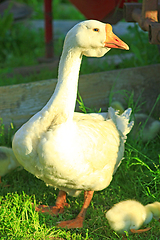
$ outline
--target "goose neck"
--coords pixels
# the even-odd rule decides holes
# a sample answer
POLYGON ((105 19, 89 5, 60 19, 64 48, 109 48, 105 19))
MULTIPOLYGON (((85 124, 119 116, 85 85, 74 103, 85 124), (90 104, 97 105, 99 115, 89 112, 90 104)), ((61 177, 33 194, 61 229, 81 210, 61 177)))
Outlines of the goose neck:
POLYGON ((47 105, 48 110, 54 112, 54 114, 57 112, 64 116, 68 119, 73 117, 74 110, 76 101, 79 72, 82 56, 81 57, 81 52, 77 49, 70 49, 68 50, 64 49, 60 60, 58 76, 58 80, 55 91, 47 105))

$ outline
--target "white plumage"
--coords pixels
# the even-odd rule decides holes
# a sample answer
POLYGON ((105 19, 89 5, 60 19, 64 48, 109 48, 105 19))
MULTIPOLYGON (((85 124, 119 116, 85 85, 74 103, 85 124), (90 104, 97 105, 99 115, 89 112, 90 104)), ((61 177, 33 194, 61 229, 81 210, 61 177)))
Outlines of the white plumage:
POLYGON ((65 39, 64 46, 59 66, 58 82, 55 90, 52 96, 44 108, 36 114, 17 131, 13 140, 13 150, 18 160, 25 169, 44 181, 45 183, 64 191, 73 196, 77 196, 81 190, 90 191, 98 191, 107 187, 110 183, 113 175, 120 163, 124 153, 124 145, 127 135, 133 126, 133 122, 129 123, 129 118, 131 113, 131 109, 126 110, 120 117, 112 108, 109 108, 108 113, 94 114, 89 114, 75 113, 74 111, 76 100, 79 71, 80 66, 83 55, 95 57, 101 57, 113 47, 129 50, 128 46, 115 35, 113 34, 111 25, 102 23, 94 20, 89 20, 80 23, 73 27, 68 33, 65 39))
POLYGON ((124 233, 124 231, 137 230, 144 224, 145 225, 149 223, 152 219, 154 217, 157 221, 160 217, 160 204, 159 202, 155 202, 151 204, 146 204, 148 205, 144 206, 139 202, 134 200, 127 200, 118 203, 114 205, 111 209, 107 211, 106 216, 107 219, 111 227, 112 228, 116 231, 120 233, 124 233))

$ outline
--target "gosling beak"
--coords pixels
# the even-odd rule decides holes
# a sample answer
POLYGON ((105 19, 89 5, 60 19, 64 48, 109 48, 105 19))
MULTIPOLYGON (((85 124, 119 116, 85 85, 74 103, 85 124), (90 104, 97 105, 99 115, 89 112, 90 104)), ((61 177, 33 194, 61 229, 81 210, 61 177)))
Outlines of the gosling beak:
POLYGON ((106 34, 106 39, 104 43, 104 46, 110 48, 116 48, 120 49, 129 50, 129 46, 119 38, 112 32, 112 26, 110 24, 106 24, 105 28, 106 34))

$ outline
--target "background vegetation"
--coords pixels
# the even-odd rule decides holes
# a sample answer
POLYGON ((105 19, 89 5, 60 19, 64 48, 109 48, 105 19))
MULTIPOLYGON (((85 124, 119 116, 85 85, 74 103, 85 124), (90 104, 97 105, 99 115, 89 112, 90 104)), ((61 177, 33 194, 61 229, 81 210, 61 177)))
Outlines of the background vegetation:
MULTIPOLYGON (((24 170, 20 171, 14 171, 2 178, 3 184, 10 184, 8 188, 0 187, 0 236, 2 240, 7 239, 90 239, 98 240, 101 239, 122 239, 122 236, 111 230, 105 218, 105 212, 114 204, 125 199, 135 199, 144 204, 160 200, 160 134, 153 140, 145 144, 140 141, 134 141, 129 135, 126 145, 124 160, 114 176, 112 181, 108 188, 100 192, 95 193, 87 214, 83 229, 68 230, 56 228, 56 223, 60 221, 74 218, 79 212, 83 203, 83 193, 77 198, 68 197, 68 201, 71 206, 64 214, 57 217, 53 217, 35 212, 31 203, 51 205, 54 205, 58 191, 46 186, 43 182, 24 170)), ((57 77, 57 68, 50 72, 46 71, 26 77, 19 76, 7 77, 7 73, 12 73, 14 67, 35 65, 38 64, 37 58, 44 55, 44 32, 25 28, 23 22, 13 24, 13 17, 6 14, 0 22, 0 86, 25 82, 37 81, 57 77)), ((81 74, 128 67, 142 66, 150 64, 159 63, 160 60, 157 46, 149 44, 147 34, 139 31, 136 24, 134 27, 130 28, 128 34, 122 38, 126 41, 130 47, 130 52, 134 53, 132 58, 128 60, 122 57, 122 62, 118 64, 104 62, 98 65, 89 66, 86 57, 83 61, 81 70, 81 74)), ((54 0, 53 5, 54 19, 77 19, 82 20, 85 18, 66 0, 54 0)), ((148 225, 153 228, 148 232, 138 235, 126 235, 127 239, 143 239, 158 240, 160 236, 160 230, 159 223, 154 220, 148 225)), ((34 12, 31 19, 43 19, 43 1, 34 0, 32 1, 26 0, 25 2, 33 8, 34 12)), ((1 119, 0 126, 0 145, 11 146, 11 138, 15 131, 13 124, 7 136, 4 135, 4 125, 1 119)), ((61 52, 64 36, 54 42, 55 55, 59 57, 61 52)), ((138 104, 133 102, 132 96, 127 98, 128 106, 135 108, 138 104)), ((106 56, 117 54, 117 51, 112 50, 106 56)), ((142 110, 136 107, 135 111, 142 110)))
MULTIPOLYGON (((13 68, 18 67, 36 65, 38 64, 38 58, 45 56, 44 31, 41 29, 35 32, 35 29, 26 27, 26 21, 18 22, 14 24, 13 21, 13 17, 6 12, 6 13, 0 23, 0 33, 1 31, 0 40, 0 86, 12 84, 16 84, 22 82, 29 82, 42 80, 57 77, 57 67, 51 71, 41 71, 40 74, 34 74, 30 76, 23 77, 19 76, 10 77, 9 74, 13 73, 13 68)), ((117 68, 122 68, 140 66, 157 63, 160 62, 158 49, 156 45, 150 45, 148 42, 148 37, 147 33, 140 31, 136 24, 134 27, 130 27, 127 35, 121 38, 131 47, 129 53, 134 53, 131 58, 126 60, 123 56, 129 52, 121 50, 113 50, 108 53, 107 56, 118 54, 122 59, 121 63, 115 65, 112 60, 109 64, 107 61, 98 63, 89 64, 87 59, 84 57, 81 68, 81 74, 110 70, 117 68)), ((86 18, 67 0, 53 0, 53 13, 54 19, 71 19, 82 20, 86 18)), ((33 8, 33 13, 30 20, 42 19, 44 18, 43 13, 43 0, 37 1, 39 0, 30 1, 26 0, 25 2, 33 8)), ((55 58, 60 56, 63 44, 64 36, 60 36, 57 40, 57 37, 54 42, 54 50, 55 58)))

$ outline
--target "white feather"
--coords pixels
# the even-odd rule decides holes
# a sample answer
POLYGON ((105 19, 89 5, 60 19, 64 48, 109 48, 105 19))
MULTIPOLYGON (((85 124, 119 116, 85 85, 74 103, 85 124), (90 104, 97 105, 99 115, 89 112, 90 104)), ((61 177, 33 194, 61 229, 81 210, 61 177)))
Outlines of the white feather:
POLYGON ((112 228, 116 231, 120 233, 123 233, 132 229, 137 230, 143 225, 147 224, 151 221, 153 217, 157 219, 157 221, 160 217, 160 203, 158 202, 157 202, 143 206, 140 202, 133 200, 128 200, 117 203, 111 209, 107 211, 106 216, 107 219, 111 227, 112 228))
POLYGON ((19 162, 23 165, 25 169, 44 181, 51 186, 56 187, 67 192, 72 195, 76 195, 82 190, 94 190, 98 191, 107 187, 111 182, 113 173, 115 172, 123 157, 124 151, 124 143, 126 139, 126 135, 130 130, 133 124, 129 124, 129 117, 131 110, 127 110, 122 116, 118 116, 114 109, 109 109, 108 118, 106 113, 90 114, 74 113, 77 92, 78 78, 82 55, 101 57, 111 49, 105 46, 106 36, 106 24, 93 20, 89 20, 78 24, 70 30, 66 37, 59 67, 58 82, 55 90, 51 98, 41 111, 36 114, 16 132, 13 141, 13 150, 19 162), (95 32, 94 28, 98 28, 99 32, 95 32))

